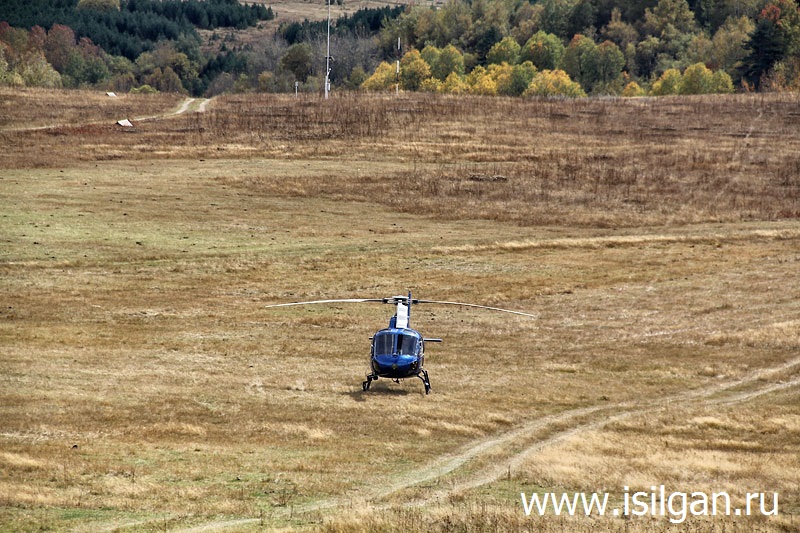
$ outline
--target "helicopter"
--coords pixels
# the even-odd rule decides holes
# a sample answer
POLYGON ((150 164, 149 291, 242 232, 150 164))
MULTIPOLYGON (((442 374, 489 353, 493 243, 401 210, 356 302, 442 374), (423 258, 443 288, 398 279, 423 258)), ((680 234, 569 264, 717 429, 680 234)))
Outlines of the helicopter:
POLYGON ((395 314, 390 318, 388 327, 378 331, 371 337, 370 370, 362 384, 363 392, 369 391, 372 383, 380 378, 388 378, 398 384, 402 379, 416 377, 422 380, 426 395, 430 393, 431 387, 428 373, 424 366, 424 353, 425 343, 441 343, 442 339, 425 337, 418 331, 410 327, 411 305, 422 304, 454 305, 509 313, 536 318, 535 314, 469 303, 459 302, 414 299, 410 290, 408 295, 379 298, 318 300, 266 305, 266 308, 321 304, 350 303, 365 303, 370 302, 396 305, 395 314))

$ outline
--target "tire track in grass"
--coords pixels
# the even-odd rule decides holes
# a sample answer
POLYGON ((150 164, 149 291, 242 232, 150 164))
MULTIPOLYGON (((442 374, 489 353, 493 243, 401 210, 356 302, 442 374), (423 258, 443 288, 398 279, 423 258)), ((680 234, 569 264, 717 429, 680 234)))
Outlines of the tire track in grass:
MULTIPOLYGON (((190 97, 183 100, 174 110, 152 115, 138 117, 131 119, 134 123, 137 122, 147 121, 170 118, 192 111, 199 113, 203 113, 206 111, 211 99, 207 98, 199 99, 190 97)), ((67 123, 63 124, 57 123, 53 123, 41 126, 10 128, 3 131, 8 132, 44 131, 55 128, 100 125, 107 125, 114 122, 110 120, 94 120, 80 123, 67 123)))
POLYGON ((206 111, 207 107, 211 100, 207 98, 199 99, 190 97, 183 100, 175 110, 169 112, 148 116, 139 117, 132 119, 134 122, 139 121, 144 121, 168 118, 180 115, 192 111, 198 113, 202 113, 206 111))
MULTIPOLYGON (((287 518, 290 512, 295 515, 360 504, 374 504, 401 490, 438 479, 456 470, 465 464, 532 432, 541 431, 552 425, 564 424, 575 418, 584 418, 602 410, 607 410, 610 406, 593 406, 573 410, 530 421, 519 427, 497 436, 482 438, 455 453, 442 456, 413 471, 397 475, 386 483, 359 491, 369 494, 331 498, 296 506, 281 513, 272 516, 287 518)), ((183 533, 197 533, 221 530, 259 522, 260 518, 217 521, 182 530, 183 533)))
POLYGON ((577 434, 594 430, 630 417, 664 409, 676 404, 685 404, 699 401, 706 405, 733 405, 751 400, 764 395, 795 387, 800 386, 800 377, 784 382, 768 382, 751 390, 725 394, 734 389, 751 385, 774 375, 800 368, 800 358, 795 358, 781 365, 756 371, 743 378, 729 382, 716 384, 703 388, 668 396, 648 402, 645 406, 636 407, 629 404, 619 404, 624 408, 602 420, 596 420, 571 427, 530 445, 525 449, 490 467, 474 474, 467 479, 456 483, 448 489, 439 491, 424 499, 413 503, 422 505, 440 501, 452 494, 476 488, 497 481, 510 472, 517 469, 527 460, 541 450, 564 441, 577 434), (725 395, 714 398, 715 395, 725 395))
MULTIPOLYGON (((440 480, 475 461, 490 459, 510 448, 514 451, 501 460, 493 460, 490 466, 482 468, 445 488, 437 490, 425 498, 403 503, 418 506, 444 501, 451 495, 497 481, 539 452, 580 433, 591 431, 630 417, 668 408, 676 404, 699 402, 708 405, 735 405, 764 395, 799 386, 800 377, 784 382, 766 382, 751 390, 735 392, 736 388, 747 387, 781 373, 800 369, 800 356, 781 365, 755 371, 740 379, 683 392, 636 404, 629 402, 580 408, 528 421, 502 434, 479 439, 455 453, 442 456, 415 470, 395 476, 387 482, 361 490, 356 495, 319 500, 277 513, 272 518, 288 518, 290 514, 295 515, 365 504, 377 509, 389 507, 391 503, 383 501, 397 493, 415 486, 440 480)), ((183 530, 184 533, 197 533, 222 530, 261 522, 258 518, 214 521, 183 530)))

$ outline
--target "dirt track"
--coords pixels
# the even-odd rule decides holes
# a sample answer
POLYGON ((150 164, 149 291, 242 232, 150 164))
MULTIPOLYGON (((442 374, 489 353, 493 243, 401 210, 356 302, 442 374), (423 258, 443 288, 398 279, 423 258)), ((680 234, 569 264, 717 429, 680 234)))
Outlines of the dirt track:
MULTIPOLYGON (((163 113, 139 117, 129 119, 134 122, 156 120, 177 116, 189 112, 193 112, 202 113, 206 111, 211 99, 205 98, 201 99, 193 98, 186 98, 176 109, 163 113)), ((12 132, 41 131, 61 127, 70 126, 70 124, 51 123, 41 126, 36 126, 17 128, 11 128, 5 131, 12 132)), ((81 126, 94 125, 106 125, 113 121, 105 120, 103 121, 96 121, 82 122, 81 126)), ((120 121, 128 117, 119 117, 120 121)))
MULTIPOLYGON (((359 494, 351 494, 344 498, 328 499, 297 507, 292 510, 293 514, 315 512, 360 502, 379 508, 388 506, 381 501, 404 489, 423 483, 428 483, 454 473, 468 463, 486 457, 505 453, 505 459, 492 461, 490 465, 443 489, 435 490, 426 498, 408 503, 417 506, 446 501, 449 495, 494 482, 516 469, 524 462, 543 450, 578 434, 599 429, 609 423, 679 405, 732 405, 742 403, 760 396, 800 385, 800 377, 784 382, 774 380, 777 374, 800 369, 800 356, 778 366, 755 371, 743 378, 720 383, 698 390, 692 390, 639 403, 621 403, 595 406, 567 411, 556 415, 531 420, 503 434, 477 439, 454 454, 440 457, 416 470, 398 475, 393 479, 365 489, 359 494), (739 392, 733 389, 753 387, 739 392), (508 454, 505 450, 516 450, 508 454)), ((197 533, 215 531, 259 522, 260 519, 219 520, 183 530, 184 533, 197 533)))
POLYGON ((183 114, 192 111, 200 113, 205 112, 208 105, 211 99, 203 98, 205 99, 190 98, 186 98, 176 110, 162 114, 135 118, 134 121, 142 121, 166 118, 183 114))

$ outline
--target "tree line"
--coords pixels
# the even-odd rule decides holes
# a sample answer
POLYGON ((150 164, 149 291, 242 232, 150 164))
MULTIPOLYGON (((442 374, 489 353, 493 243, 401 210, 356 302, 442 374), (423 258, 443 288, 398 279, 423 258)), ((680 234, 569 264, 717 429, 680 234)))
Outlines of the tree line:
POLYGON ((438 9, 419 7, 411 9, 385 26, 378 37, 386 59, 371 74, 363 86, 371 90, 401 89, 512 95, 531 94, 593 95, 689 94, 743 90, 800 90, 800 11, 795 0, 538 0, 533 2, 510 0, 474 0, 470 2, 451 0, 438 9), (405 51, 389 60, 397 39, 404 43, 405 51), (399 75, 393 62, 400 59, 399 75))
POLYGON ((129 89, 175 91, 202 94, 227 65, 237 62, 224 59, 203 57, 198 29, 236 28, 243 29, 274 17, 272 10, 262 5, 245 6, 234 0, 31 0, 24 1, 0 0, 0 84, 55 87, 103 86, 110 89, 125 91, 129 89))
POLYGON ((231 27, 242 29, 255 25, 259 21, 275 18, 272 10, 261 5, 244 6, 233 0, 25 0, 1 0, 0 5, 0 19, 15 27, 28 29, 38 26, 49 29, 56 23, 73 29, 79 38, 86 37, 109 54, 120 55, 134 61, 142 52, 154 49, 160 40, 177 40, 182 35, 196 36, 196 29, 214 29, 220 27, 231 27))
MULTIPOLYGON (((635 95, 690 94, 744 90, 796 90, 800 88, 800 11, 795 0, 449 0, 436 4, 362 9, 352 15, 339 17, 332 25, 330 78, 334 89, 405 90, 507 95, 635 95)), ((242 6, 235 0, 31 0, 25 3, 0 1, 0 85, 95 86, 118 90, 159 90, 211 95, 229 91, 319 91, 324 78, 327 22, 284 22, 270 38, 242 45, 234 32, 275 16, 265 6, 242 6), (196 28, 213 29, 209 43, 201 43, 196 28)))

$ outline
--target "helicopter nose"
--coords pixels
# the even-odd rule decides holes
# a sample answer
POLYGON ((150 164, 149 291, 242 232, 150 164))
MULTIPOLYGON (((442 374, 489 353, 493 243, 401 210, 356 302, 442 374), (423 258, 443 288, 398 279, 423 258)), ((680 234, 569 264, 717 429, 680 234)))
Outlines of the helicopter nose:
POLYGON ((414 357, 395 354, 385 356, 377 356, 374 361, 380 373, 384 373, 393 377, 405 377, 413 373, 419 361, 414 357))

